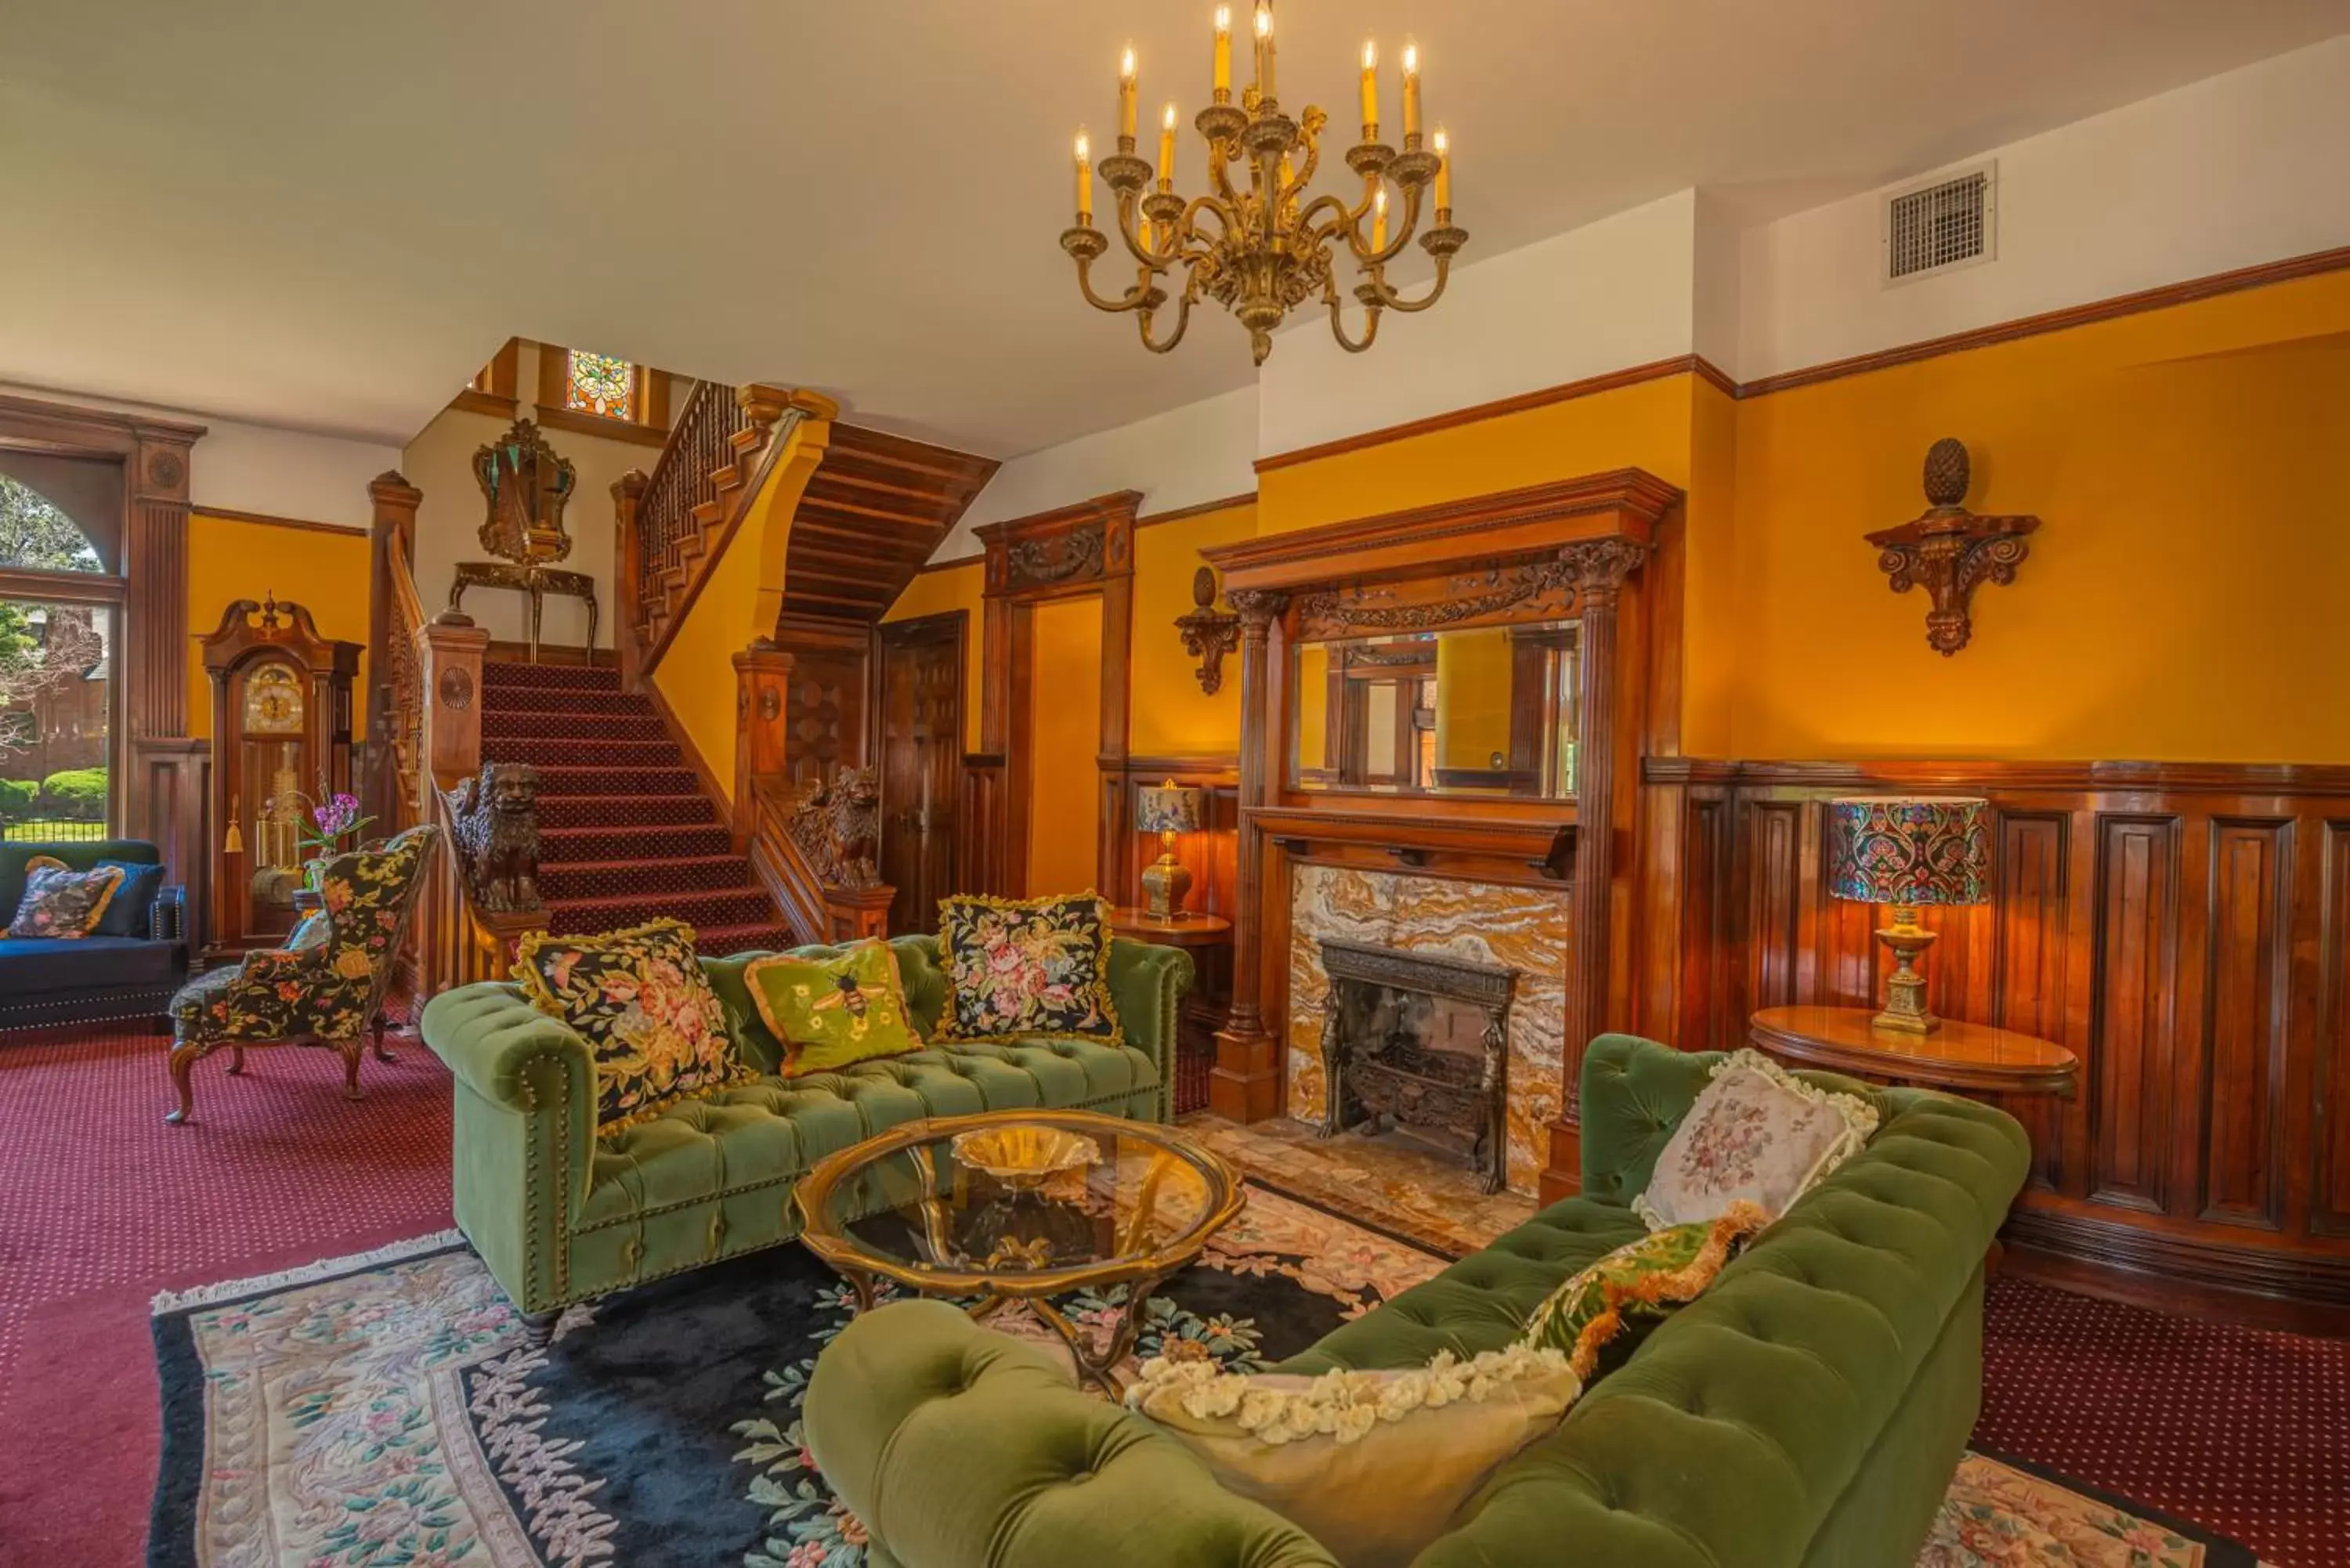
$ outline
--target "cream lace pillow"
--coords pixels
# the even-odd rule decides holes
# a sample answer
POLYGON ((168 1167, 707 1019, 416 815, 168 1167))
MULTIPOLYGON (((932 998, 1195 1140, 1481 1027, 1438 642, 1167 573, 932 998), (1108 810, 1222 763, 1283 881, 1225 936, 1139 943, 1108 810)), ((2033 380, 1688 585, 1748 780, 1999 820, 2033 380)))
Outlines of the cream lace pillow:
POLYGON ((1554 1428, 1583 1387, 1560 1350, 1518 1345, 1461 1360, 1444 1351, 1424 1367, 1387 1371, 1336 1371, 1320 1376, 1224 1374, 1207 1360, 1148 1360, 1126 1401, 1195 1451, 1227 1489, 1263 1503, 1307 1532, 1346 1568, 1401 1568, 1444 1532, 1452 1517, 1491 1471, 1528 1442, 1554 1428))
POLYGON ((1876 1108, 1857 1096, 1825 1090, 1795 1077, 1756 1051, 1742 1048, 1722 1060, 1659 1156, 1651 1182, 1633 1209, 1652 1230, 1721 1218, 1735 1202, 1752 1202, 1774 1220, 1805 1192, 1863 1147, 1878 1124, 1876 1108))

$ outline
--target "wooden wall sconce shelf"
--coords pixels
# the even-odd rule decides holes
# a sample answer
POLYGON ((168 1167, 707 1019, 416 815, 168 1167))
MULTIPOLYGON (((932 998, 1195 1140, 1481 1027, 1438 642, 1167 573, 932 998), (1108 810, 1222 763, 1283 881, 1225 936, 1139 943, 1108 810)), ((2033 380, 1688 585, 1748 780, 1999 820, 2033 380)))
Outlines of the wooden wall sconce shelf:
POLYGON ((1196 673, 1202 693, 1213 696, 1221 688, 1222 659, 1239 643, 1240 616, 1213 609, 1219 585, 1213 568, 1202 565, 1195 573, 1192 588, 1195 608, 1175 619, 1188 654, 1201 660, 1196 673))
POLYGON ((2030 548, 2025 539, 2041 525, 2037 516, 1974 514, 1963 505, 1970 480, 1970 462, 1964 444, 1946 437, 1929 449, 1923 479, 1930 509, 1911 522, 1865 535, 1880 551, 1878 565, 1898 594, 1922 584, 1930 597, 1927 635, 1929 645, 1948 658, 1971 639, 1970 601, 1973 589, 1983 580, 2010 585, 2030 548))

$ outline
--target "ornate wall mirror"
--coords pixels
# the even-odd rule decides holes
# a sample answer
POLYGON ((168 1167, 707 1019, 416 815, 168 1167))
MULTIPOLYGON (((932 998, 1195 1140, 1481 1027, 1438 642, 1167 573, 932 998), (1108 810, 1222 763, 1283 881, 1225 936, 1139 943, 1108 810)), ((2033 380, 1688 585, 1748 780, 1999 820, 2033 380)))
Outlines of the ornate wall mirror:
POLYGON ((1562 619, 1392 635, 1300 641, 1292 649, 1289 784, 1295 789, 1559 800, 1575 796, 1578 622, 1562 619))

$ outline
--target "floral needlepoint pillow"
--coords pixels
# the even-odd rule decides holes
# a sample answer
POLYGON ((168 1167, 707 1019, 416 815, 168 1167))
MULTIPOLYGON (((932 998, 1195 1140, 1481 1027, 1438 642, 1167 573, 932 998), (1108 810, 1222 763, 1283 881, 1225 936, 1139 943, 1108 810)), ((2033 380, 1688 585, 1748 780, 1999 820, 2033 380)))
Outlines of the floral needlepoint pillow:
POLYGON ((1824 1089, 1795 1076, 1756 1051, 1742 1048, 1723 1059, 1659 1157, 1650 1184, 1634 1203, 1635 1211, 1654 1229, 1719 1218, 1739 1201, 1752 1203, 1774 1220, 1806 1191, 1865 1146, 1879 1121, 1876 1107, 1857 1096, 1824 1089))
POLYGON ((514 971, 535 1007, 569 1025, 588 1041, 595 1055, 599 1135, 648 1118, 675 1103, 706 1095, 756 1075, 741 1059, 724 1026, 723 1008, 697 960, 692 928, 674 919, 660 919, 634 929, 597 936, 525 935, 514 971))
POLYGON ((1720 1219, 1666 1227, 1617 1247, 1558 1286, 1534 1313, 1521 1344, 1562 1352, 1577 1377, 1591 1378, 1602 1350, 1625 1328, 1627 1316, 1659 1318, 1702 1293, 1719 1273, 1737 1246, 1769 1220, 1755 1204, 1736 1201, 1720 1219))
POLYGON ((785 1051, 780 1075, 785 1078, 837 1070, 861 1061, 902 1054, 922 1048, 910 1017, 895 952, 885 940, 873 939, 855 943, 836 956, 821 958, 780 954, 756 960, 745 968, 744 980, 760 1016, 785 1051))
POLYGON ((27 862, 25 890, 5 935, 11 938, 80 939, 88 936, 99 921, 124 877, 122 867, 106 863, 88 871, 76 871, 54 857, 36 856, 27 862))
POLYGON ((951 989, 939 1030, 943 1040, 1001 1041, 1025 1035, 1082 1035, 1118 1044, 1124 1039, 1108 985, 1108 911, 1097 895, 1087 894, 1014 901, 974 896, 954 896, 941 901, 940 943, 951 989))

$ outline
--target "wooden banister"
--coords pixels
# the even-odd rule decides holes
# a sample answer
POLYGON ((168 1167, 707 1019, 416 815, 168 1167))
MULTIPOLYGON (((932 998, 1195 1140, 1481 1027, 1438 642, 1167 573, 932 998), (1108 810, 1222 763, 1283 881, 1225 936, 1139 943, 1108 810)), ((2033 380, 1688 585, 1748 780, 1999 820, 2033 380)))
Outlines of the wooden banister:
POLYGON ((833 943, 887 935, 889 911, 894 898, 894 888, 879 882, 857 888, 826 881, 792 827, 806 807, 811 787, 776 774, 762 774, 751 779, 751 833, 748 852, 754 869, 775 898, 796 940, 805 943, 833 943))
POLYGON ((834 410, 827 399, 755 382, 740 389, 704 380, 695 384, 679 410, 667 441, 650 473, 630 470, 614 486, 617 566, 623 578, 615 594, 621 608, 617 630, 624 684, 632 689, 658 662, 794 428, 810 414, 828 419, 834 410))

